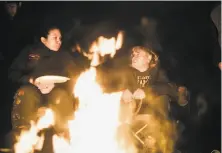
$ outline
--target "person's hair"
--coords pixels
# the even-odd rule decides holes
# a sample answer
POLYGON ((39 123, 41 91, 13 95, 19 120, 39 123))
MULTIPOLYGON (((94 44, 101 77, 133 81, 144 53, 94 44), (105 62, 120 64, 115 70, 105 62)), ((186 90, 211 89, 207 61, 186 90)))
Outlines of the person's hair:
POLYGON ((54 26, 44 26, 38 30, 37 34, 35 36, 35 42, 40 42, 40 38, 42 37, 47 38, 50 31, 56 29, 60 30, 61 33, 61 29, 57 26, 53 25, 54 26))
POLYGON ((10 4, 16 4, 18 8, 20 8, 22 4, 22 2, 18 1, 5 1, 5 5, 10 4))
POLYGON ((57 26, 50 26, 46 27, 43 27, 41 30, 40 34, 41 36, 39 37, 43 37, 47 38, 48 35, 50 31, 56 29, 60 30, 60 32, 61 32, 60 28, 57 26))
MULTIPOLYGON (((131 50, 131 54, 133 51, 140 50, 141 50, 149 54, 150 56, 151 54, 151 60, 149 65, 151 66, 149 67, 154 67, 158 64, 159 58, 157 54, 150 48, 141 46, 134 46, 131 50)), ((131 55, 130 58, 131 60, 131 55)))

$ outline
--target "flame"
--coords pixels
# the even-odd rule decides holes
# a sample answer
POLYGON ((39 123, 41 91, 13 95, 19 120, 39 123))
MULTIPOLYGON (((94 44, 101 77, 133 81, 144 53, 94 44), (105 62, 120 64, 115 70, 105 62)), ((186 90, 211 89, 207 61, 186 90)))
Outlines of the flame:
POLYGON ((123 32, 119 32, 117 36, 117 38, 113 37, 109 39, 102 36, 100 36, 97 40, 93 42, 91 46, 89 51, 93 53, 94 52, 96 52, 100 54, 100 56, 111 55, 109 56, 113 58, 116 53, 116 50, 118 50, 122 47, 123 39, 123 32))
POLYGON ((121 153, 125 151, 118 147, 118 142, 116 136, 117 129, 119 125, 119 108, 120 104, 121 92, 114 93, 110 94, 105 94, 100 87, 95 81, 96 73, 96 69, 92 67, 90 69, 82 74, 77 81, 77 83, 74 90, 75 94, 79 99, 80 103, 79 108, 75 113, 75 120, 69 122, 69 127, 70 131, 72 151, 77 153, 96 152, 100 152, 117 153, 121 153))
POLYGON ((93 42, 89 50, 89 54, 86 54, 85 52, 84 56, 86 56, 91 60, 91 64, 92 66, 96 66, 100 64, 101 62, 101 57, 104 57, 106 55, 110 55, 110 56, 112 59, 115 55, 117 50, 118 50, 122 47, 123 41, 123 33, 122 31, 118 33, 117 38, 113 37, 109 39, 102 36, 100 36, 97 40, 93 42))
POLYGON ((41 117, 35 124, 32 120, 31 123, 31 127, 29 130, 25 130, 21 131, 21 135, 18 137, 16 138, 18 139, 16 144, 14 146, 15 153, 31 153, 35 151, 33 150, 41 150, 43 145, 44 139, 44 135, 38 136, 38 133, 42 130, 49 127, 54 124, 54 118, 53 113, 50 109, 46 109, 46 111, 43 117, 41 117))
MULTIPOLYGON (((156 118, 155 116, 151 116, 151 118, 147 118, 147 122, 146 125, 138 128, 136 126, 137 131, 131 131, 123 125, 119 115, 122 110, 120 104, 122 92, 111 93, 111 94, 104 93, 101 87, 96 81, 97 70, 95 66, 99 65, 101 63, 100 59, 106 55, 110 55, 111 59, 121 47, 123 42, 123 34, 121 31, 115 40, 115 37, 108 39, 102 36, 98 38, 98 40, 93 42, 90 49, 91 61, 91 67, 80 75, 77 80, 74 88, 73 93, 79 100, 79 104, 78 108, 74 113, 75 119, 68 121, 69 140, 61 135, 53 135, 53 149, 54 153, 83 153, 94 152, 101 153, 105 152, 110 153, 137 153, 136 145, 129 133, 132 133, 139 140, 138 134, 148 126, 151 130, 155 137, 151 137, 148 133, 143 133, 144 137, 146 137, 145 142, 141 141, 143 144, 150 146, 156 145, 158 149, 164 153, 170 153, 173 149, 173 140, 170 140, 171 135, 173 135, 173 125, 168 120, 161 118, 156 118)), ((31 153, 35 150, 41 150, 44 142, 44 135, 38 136, 39 131, 52 125, 54 125, 54 117, 51 110, 47 109, 45 115, 39 119, 37 123, 31 122, 31 129, 22 131, 21 135, 14 147, 15 149, 15 153, 31 153)))
POLYGON ((120 125, 119 118, 120 101, 122 92, 118 92, 110 94, 105 94, 100 87, 95 81, 96 73, 96 68, 92 67, 85 72, 81 74, 77 81, 74 91, 75 95, 78 97, 80 102, 78 110, 75 113, 75 119, 69 122, 70 138, 71 136, 70 143, 63 138, 55 136, 53 139, 54 153, 60 153, 65 150, 68 152, 85 153, 92 152, 96 152, 100 153, 104 152, 113 153, 129 153, 134 151, 133 148, 121 148, 117 140, 117 130, 120 125))
MULTIPOLYGON (((66 141, 64 138, 56 136, 53 137, 54 151, 55 153, 68 152, 83 153, 94 152, 101 153, 105 152, 112 153, 135 153, 135 150, 134 146, 128 146, 128 148, 122 147, 119 142, 117 135, 120 124, 119 120, 120 100, 123 92, 119 92, 108 94, 104 93, 100 86, 96 81, 96 67, 90 67, 89 69, 81 74, 77 80, 74 90, 74 94, 79 100, 79 105, 78 110, 74 113, 75 119, 70 121, 69 122, 70 138, 70 142, 66 141)), ((98 41, 93 43, 90 51, 94 53, 92 60, 92 66, 95 64, 99 64, 99 60, 98 56, 104 56, 108 54, 112 57, 115 55, 117 49, 120 49, 122 42, 122 36, 123 35, 119 34, 116 42, 115 38, 107 39, 103 37, 99 37, 98 41)))

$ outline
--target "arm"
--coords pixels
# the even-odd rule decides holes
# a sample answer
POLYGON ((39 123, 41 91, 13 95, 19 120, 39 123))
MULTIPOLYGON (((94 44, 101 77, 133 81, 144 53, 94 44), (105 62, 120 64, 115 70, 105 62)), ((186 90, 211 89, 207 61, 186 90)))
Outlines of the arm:
POLYGON ((161 69, 157 72, 157 78, 154 84, 152 85, 151 86, 152 90, 159 95, 167 95, 171 97, 173 101, 178 101, 178 88, 175 84, 170 82, 165 72, 161 69))
POLYGON ((30 73, 35 67, 38 61, 39 60, 35 57, 33 57, 33 53, 29 51, 32 49, 30 48, 32 47, 28 46, 24 49, 23 49, 19 55, 14 61, 8 71, 8 77, 12 82, 23 83, 21 84, 29 82, 30 77, 31 79, 30 73))
POLYGON ((157 73, 157 78, 156 82, 161 83, 169 83, 170 82, 169 79, 166 74, 164 70, 160 69, 157 73))
POLYGON ((26 77, 24 74, 25 74, 26 70, 26 65, 28 58, 29 47, 25 47, 27 48, 24 48, 21 52, 15 59, 10 67, 8 71, 8 77, 12 82, 16 82, 20 83, 24 81, 26 77))
POLYGON ((163 95, 168 95, 173 100, 171 101, 179 102, 177 103, 181 106, 183 106, 187 105, 189 96, 189 93, 186 87, 180 86, 179 87, 175 84, 170 82, 168 78, 163 70, 160 70, 159 72, 157 81, 152 88, 154 88, 155 92, 156 90, 158 94, 163 95))

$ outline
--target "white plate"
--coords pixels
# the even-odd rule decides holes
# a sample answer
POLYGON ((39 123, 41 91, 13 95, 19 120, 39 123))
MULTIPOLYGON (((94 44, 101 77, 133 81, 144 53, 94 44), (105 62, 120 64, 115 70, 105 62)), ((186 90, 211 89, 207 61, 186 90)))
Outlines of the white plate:
POLYGON ((70 80, 70 78, 61 76, 55 76, 49 75, 47 76, 42 76, 37 78, 36 81, 37 82, 48 84, 53 83, 63 83, 69 80, 70 80))

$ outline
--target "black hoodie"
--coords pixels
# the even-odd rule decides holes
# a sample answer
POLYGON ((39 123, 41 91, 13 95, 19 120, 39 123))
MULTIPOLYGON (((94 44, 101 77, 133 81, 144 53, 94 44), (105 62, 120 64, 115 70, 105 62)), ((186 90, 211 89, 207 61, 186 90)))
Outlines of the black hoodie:
POLYGON ((150 93, 151 90, 152 94, 159 95, 166 95, 170 96, 173 101, 177 101, 178 99, 178 92, 177 87, 175 84, 171 83, 163 70, 157 67, 156 67, 143 72, 141 72, 133 68, 129 68, 129 70, 127 76, 127 80, 129 80, 127 85, 129 90, 133 93, 139 88, 144 90, 146 93, 150 93))
POLYGON ((177 101, 178 99, 178 90, 176 85, 170 82, 164 70, 162 69, 161 69, 159 60, 158 56, 155 52, 146 50, 150 53, 149 54, 153 55, 153 58, 150 64, 150 68, 146 71, 145 72, 141 72, 134 68, 130 66, 128 69, 126 74, 125 74, 127 79, 126 88, 130 90, 133 93, 139 88, 143 89, 145 92, 149 94, 150 93, 157 95, 166 95, 170 96, 173 101, 177 101))
POLYGON ((28 83, 29 79, 32 78, 34 79, 40 76, 47 75, 56 75, 70 77, 76 75, 77 71, 77 67, 71 55, 67 52, 63 51, 59 51, 55 52, 50 50, 42 44, 39 44, 31 46, 27 46, 19 55, 14 61, 10 67, 8 76, 11 81, 23 84, 28 83))

